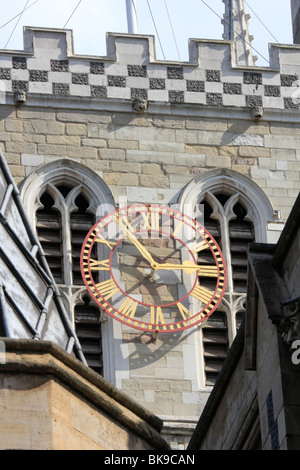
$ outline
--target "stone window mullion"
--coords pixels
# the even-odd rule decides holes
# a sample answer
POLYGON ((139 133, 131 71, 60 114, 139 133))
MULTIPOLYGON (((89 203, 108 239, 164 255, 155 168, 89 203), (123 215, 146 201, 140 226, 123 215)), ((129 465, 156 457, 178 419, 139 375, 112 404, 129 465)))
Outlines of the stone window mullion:
POLYGON ((62 225, 63 247, 63 254, 64 264, 63 262, 64 270, 64 277, 65 281, 64 284, 69 287, 73 286, 72 271, 72 252, 71 233, 70 214, 70 210, 68 206, 64 203, 64 209, 62 215, 62 225))

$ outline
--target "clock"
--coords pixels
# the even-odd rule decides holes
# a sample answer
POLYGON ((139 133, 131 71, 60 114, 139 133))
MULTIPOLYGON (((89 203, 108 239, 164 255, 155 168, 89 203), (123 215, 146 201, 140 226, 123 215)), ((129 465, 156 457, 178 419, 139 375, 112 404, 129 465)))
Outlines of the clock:
POLYGON ((82 246, 80 262, 82 276, 87 290, 100 307, 110 316, 128 326, 152 333, 173 333, 187 329, 202 323, 217 309, 223 297, 226 285, 226 269, 223 255, 217 243, 203 225, 183 213, 168 206, 137 204, 118 209, 102 217, 89 231, 82 246))

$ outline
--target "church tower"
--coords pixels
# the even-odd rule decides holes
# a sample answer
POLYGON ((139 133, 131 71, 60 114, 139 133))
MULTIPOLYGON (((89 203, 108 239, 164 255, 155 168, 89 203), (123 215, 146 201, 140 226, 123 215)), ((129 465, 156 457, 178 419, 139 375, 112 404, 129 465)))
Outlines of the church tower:
POLYGON ((236 61, 236 65, 255 66, 256 57, 253 54, 251 44, 253 37, 249 33, 248 22, 250 15, 245 13, 244 0, 222 0, 225 4, 225 10, 224 19, 222 22, 224 25, 224 32, 223 37, 224 39, 233 41, 235 46, 236 61))

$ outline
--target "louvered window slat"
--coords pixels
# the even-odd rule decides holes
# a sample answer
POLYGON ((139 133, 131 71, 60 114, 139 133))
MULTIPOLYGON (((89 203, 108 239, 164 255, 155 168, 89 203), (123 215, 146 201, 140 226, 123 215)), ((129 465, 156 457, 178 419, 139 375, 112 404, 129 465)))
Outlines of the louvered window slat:
MULTIPOLYGON (((72 292, 76 292, 76 287, 83 285, 80 264, 80 257, 82 245, 88 232, 95 223, 94 216, 88 212, 89 203, 83 195, 79 194, 74 201, 71 194, 74 188, 70 185, 61 184, 51 188, 51 192, 56 190, 56 205, 62 210, 62 215, 54 206, 54 199, 47 191, 40 197, 40 201, 43 206, 36 213, 36 224, 37 234, 47 260, 50 269, 56 282, 62 286, 66 285, 72 288, 72 292), (64 267, 64 259, 69 261, 64 267), (71 260, 71 273, 69 264, 71 260), (63 234, 67 237, 63 240, 63 234), (62 227, 62 220, 65 225, 62 227)), ((81 304, 76 305, 74 309, 75 329, 88 365, 96 372, 103 375, 102 343, 102 335, 100 319, 100 308, 91 304, 88 295, 81 304)), ((96 258, 96 254, 94 249, 92 257, 96 258)))
POLYGON ((245 220, 246 212, 242 205, 238 203, 234 208, 237 218, 238 219, 230 221, 229 225, 230 245, 231 256, 232 272, 234 290, 239 293, 246 293, 247 289, 247 271, 248 263, 247 254, 248 244, 254 241, 253 227, 251 223, 245 220))
MULTIPOLYGON (((204 200, 204 223, 205 227, 215 239, 223 251, 230 251, 233 293, 240 294, 246 293, 247 287, 247 273, 248 263, 247 256, 248 244, 255 240, 254 233, 253 224, 246 219, 247 211, 239 202, 234 205, 233 210, 236 217, 228 222, 228 236, 225 232, 221 234, 221 228, 218 219, 212 218, 213 210, 208 202, 204 200), (229 245, 222 248, 222 242, 229 245)), ((225 312, 219 311, 215 311, 212 315, 202 329, 204 366, 206 381, 206 385, 213 386, 223 365, 225 359, 227 355, 229 346, 227 321, 225 312)), ((200 251, 197 263, 211 265, 213 262, 211 255, 208 251, 200 251)), ((219 194, 213 195, 224 208, 226 203, 230 204, 231 195, 219 194)), ((212 279, 200 277, 200 284, 205 287, 212 289, 214 286, 212 279)), ((238 329, 242 321, 244 313, 240 311, 236 316, 236 324, 238 329)), ((225 209, 222 216, 224 218, 225 209)))
MULTIPOLYGON (((82 245, 86 236, 88 232, 94 224, 94 216, 86 211, 89 205, 88 201, 81 195, 76 198, 75 203, 77 207, 77 211, 73 212, 70 216, 70 229, 71 233, 72 255, 72 269, 73 281, 74 285, 84 285, 81 273, 80 264, 80 256, 82 245)), ((95 252, 93 252, 93 256, 96 257, 95 252)))
POLYGON ((58 284, 62 284, 64 280, 63 269, 62 233, 61 218, 58 211, 52 208, 54 204, 53 198, 46 192, 42 196, 40 200, 43 205, 36 213, 36 226, 37 234, 50 269, 53 275, 54 279, 58 284))
POLYGON ((202 330, 203 334, 203 343, 204 365, 206 380, 206 385, 210 386, 214 385, 228 353, 228 339, 227 326, 226 313, 218 310, 213 313, 204 326, 202 330))
POLYGON ((88 366, 101 375, 103 375, 102 339, 101 325, 100 320, 100 313, 99 309, 91 304, 88 295, 83 298, 84 304, 75 306, 75 323, 76 333, 81 344, 82 350, 88 365, 88 366))

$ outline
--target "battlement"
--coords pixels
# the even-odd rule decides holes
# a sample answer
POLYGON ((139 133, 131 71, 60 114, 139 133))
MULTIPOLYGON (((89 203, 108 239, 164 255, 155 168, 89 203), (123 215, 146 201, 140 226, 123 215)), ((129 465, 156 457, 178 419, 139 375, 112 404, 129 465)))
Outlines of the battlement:
POLYGON ((189 61, 180 63, 156 60, 154 36, 107 33, 107 56, 101 57, 97 56, 75 55, 73 44, 73 34, 71 30, 24 27, 24 51, 0 50, 0 92, 7 94, 19 92, 66 97, 71 96, 96 100, 102 99, 133 100, 138 98, 152 102, 165 102, 173 104, 184 104, 219 106, 244 107, 248 108, 261 107, 268 109, 300 109, 297 82, 300 75, 300 45, 270 44, 270 68, 240 66, 236 64, 235 43, 231 41, 189 39, 189 61))

